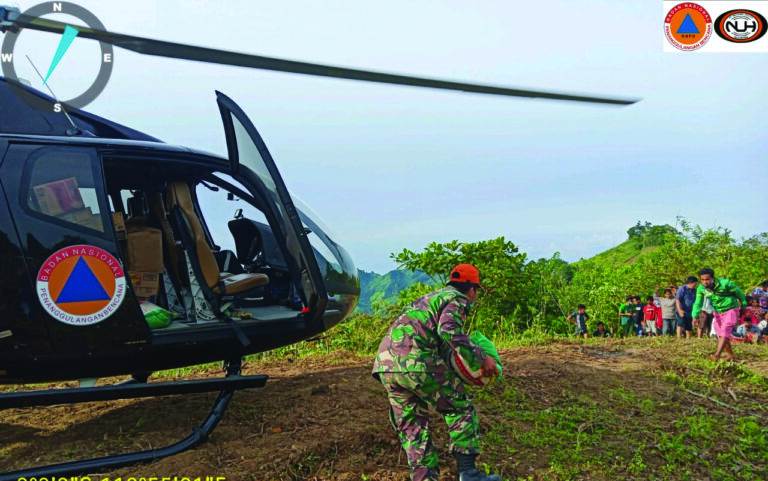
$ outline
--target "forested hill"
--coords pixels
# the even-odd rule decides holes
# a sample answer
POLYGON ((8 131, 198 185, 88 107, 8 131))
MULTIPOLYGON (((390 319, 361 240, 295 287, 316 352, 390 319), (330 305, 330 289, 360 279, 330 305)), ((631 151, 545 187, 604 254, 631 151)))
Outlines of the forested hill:
POLYGON ((636 225, 627 230, 628 239, 620 244, 609 249, 594 256, 589 259, 598 264, 616 267, 621 267, 635 262, 645 255, 655 250, 665 242, 665 235, 677 233, 676 229, 668 225, 653 225, 648 222, 642 223, 638 221, 636 225))
MULTIPOLYGON (((373 312, 373 303, 380 302, 387 304, 395 303, 401 290, 420 282, 427 284, 434 283, 433 279, 422 271, 399 270, 393 270, 383 275, 358 269, 362 291, 358 306, 358 312, 369 313, 373 312)), ((668 233, 676 233, 675 229, 667 225, 659 226, 639 222, 628 230, 628 239, 622 243, 594 256, 588 260, 600 265, 618 268, 635 262, 646 254, 653 251, 660 245, 664 243, 664 235, 668 233)), ((577 267, 584 259, 573 263, 577 267)))
POLYGON ((371 313, 373 303, 380 301, 387 303, 392 303, 396 301, 400 291, 418 282, 427 283, 433 282, 431 278, 422 272, 418 271, 396 270, 391 271, 383 275, 377 273, 358 270, 362 290, 358 306, 358 311, 367 313, 371 313))

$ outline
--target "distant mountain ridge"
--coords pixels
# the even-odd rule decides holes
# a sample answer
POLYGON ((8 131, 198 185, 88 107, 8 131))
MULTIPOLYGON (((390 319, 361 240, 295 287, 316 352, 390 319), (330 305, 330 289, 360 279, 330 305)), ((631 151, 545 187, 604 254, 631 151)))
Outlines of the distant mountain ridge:
POLYGON ((400 291, 418 282, 427 283, 433 282, 431 277, 420 271, 394 270, 382 275, 374 272, 369 272, 358 269, 361 286, 361 294, 357 309, 359 312, 370 313, 372 312, 373 303, 383 301, 386 303, 394 303, 397 299, 400 291))

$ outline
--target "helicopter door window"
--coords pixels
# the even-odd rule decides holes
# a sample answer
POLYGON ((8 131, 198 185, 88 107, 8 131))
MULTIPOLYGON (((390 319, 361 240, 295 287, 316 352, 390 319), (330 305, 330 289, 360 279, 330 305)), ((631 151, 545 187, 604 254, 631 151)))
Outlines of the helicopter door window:
MULTIPOLYGON (((214 191, 202 184, 198 184, 196 190, 199 208, 215 244, 223 251, 227 250, 236 252, 235 240, 232 236, 228 227, 228 221, 238 218, 244 218, 264 224, 269 224, 263 212, 244 200, 240 199, 234 194, 221 187, 214 191)), ((217 174, 217 176, 237 187, 241 187, 238 182, 225 175, 217 174)))
POLYGON ((31 170, 26 178, 27 206, 33 211, 57 220, 78 225, 86 228, 104 232, 99 196, 94 174, 95 157, 90 152, 76 149, 44 149, 44 151, 33 160, 31 170))

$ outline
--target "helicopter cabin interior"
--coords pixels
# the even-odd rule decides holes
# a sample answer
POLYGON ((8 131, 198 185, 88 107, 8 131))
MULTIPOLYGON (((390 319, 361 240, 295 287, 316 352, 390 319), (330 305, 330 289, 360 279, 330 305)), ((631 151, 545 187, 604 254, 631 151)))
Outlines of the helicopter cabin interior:
POLYGON ((28 208, 55 224, 62 224, 76 230, 114 230, 126 275, 151 328, 155 331, 193 328, 223 321, 217 310, 240 322, 257 322, 264 320, 295 319, 305 305, 291 277, 284 253, 271 228, 266 208, 231 177, 203 166, 196 167, 188 162, 159 161, 151 158, 126 158, 124 154, 102 154, 103 186, 99 181, 91 152, 67 147, 43 150, 33 161, 28 176, 28 208), (104 226, 102 212, 106 207, 111 213, 114 226, 104 226), (221 248, 229 244, 234 248, 221 248))

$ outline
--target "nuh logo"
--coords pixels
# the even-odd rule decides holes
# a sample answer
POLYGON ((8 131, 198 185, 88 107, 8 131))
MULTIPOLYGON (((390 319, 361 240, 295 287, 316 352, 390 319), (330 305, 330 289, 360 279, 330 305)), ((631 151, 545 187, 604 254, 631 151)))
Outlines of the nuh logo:
POLYGON ((718 36, 730 42, 741 43, 752 42, 762 37, 766 32, 766 20, 764 16, 755 11, 739 9, 740 10, 730 10, 720 15, 715 22, 715 29, 718 36))

